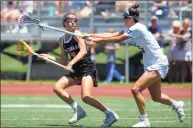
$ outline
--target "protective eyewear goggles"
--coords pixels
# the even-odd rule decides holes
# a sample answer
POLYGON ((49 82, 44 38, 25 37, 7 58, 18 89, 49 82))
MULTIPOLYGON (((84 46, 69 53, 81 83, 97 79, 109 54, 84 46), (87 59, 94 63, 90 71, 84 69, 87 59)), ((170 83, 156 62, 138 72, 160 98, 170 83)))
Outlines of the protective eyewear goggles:
POLYGON ((66 22, 68 23, 73 22, 77 23, 78 19, 77 21, 77 18, 66 18, 65 21, 66 22))

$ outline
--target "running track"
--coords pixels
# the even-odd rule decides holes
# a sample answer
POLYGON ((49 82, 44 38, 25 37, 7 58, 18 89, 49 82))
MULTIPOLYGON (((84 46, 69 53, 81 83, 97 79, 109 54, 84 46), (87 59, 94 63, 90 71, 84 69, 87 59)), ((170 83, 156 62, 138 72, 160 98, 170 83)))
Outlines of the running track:
MULTIPOLYGON (((14 94, 15 95, 55 95, 52 88, 54 88, 49 84, 50 85, 34 84, 29 84, 24 83, 12 84, 1 83, 1 94, 6 95, 14 94)), ((110 86, 106 85, 108 86, 100 86, 96 88, 93 89, 93 96, 100 96, 119 97, 132 97, 131 88, 132 87, 124 86, 110 86)), ((191 94, 192 88, 190 87, 162 87, 162 92, 173 98, 184 98, 191 99, 192 95, 191 94)), ((80 96, 80 91, 81 93, 80 86, 74 86, 67 89, 66 90, 73 96, 80 96)), ((150 97, 148 90, 146 89, 142 94, 146 97, 150 97)))

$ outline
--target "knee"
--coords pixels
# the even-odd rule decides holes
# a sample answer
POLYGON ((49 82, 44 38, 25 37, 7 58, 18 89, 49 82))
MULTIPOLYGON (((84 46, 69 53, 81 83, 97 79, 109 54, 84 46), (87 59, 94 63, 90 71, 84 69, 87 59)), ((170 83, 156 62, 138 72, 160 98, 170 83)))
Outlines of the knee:
POLYGON ((60 92, 61 88, 62 89, 60 84, 55 84, 53 88, 53 90, 55 93, 60 92))
POLYGON ((87 103, 88 103, 91 97, 90 95, 82 95, 81 97, 84 102, 87 103))
POLYGON ((131 88, 131 92, 134 94, 136 94, 140 92, 139 88, 134 86, 134 87, 131 88))

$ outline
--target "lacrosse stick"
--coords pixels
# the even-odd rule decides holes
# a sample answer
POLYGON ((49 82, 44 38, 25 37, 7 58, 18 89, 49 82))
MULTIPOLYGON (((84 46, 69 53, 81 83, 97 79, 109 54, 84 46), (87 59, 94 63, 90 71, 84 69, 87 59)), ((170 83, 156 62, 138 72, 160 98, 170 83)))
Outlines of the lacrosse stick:
MULTIPOLYGON (((83 37, 83 35, 76 33, 70 32, 65 30, 50 26, 43 24, 40 20, 27 15, 21 15, 18 20, 19 25, 22 26, 32 25, 39 26, 41 28, 45 27, 51 29, 62 32, 73 35, 81 37, 83 37)), ((86 39, 89 40, 93 40, 90 38, 86 39)))
MULTIPOLYGON (((43 59, 48 61, 52 63, 65 69, 67 68, 65 66, 58 63, 52 60, 45 57, 43 57, 33 51, 33 50, 25 41, 21 40, 19 40, 17 44, 17 46, 16 53, 20 55, 28 55, 32 54, 43 59)), ((74 72, 72 69, 71 72, 74 72)))

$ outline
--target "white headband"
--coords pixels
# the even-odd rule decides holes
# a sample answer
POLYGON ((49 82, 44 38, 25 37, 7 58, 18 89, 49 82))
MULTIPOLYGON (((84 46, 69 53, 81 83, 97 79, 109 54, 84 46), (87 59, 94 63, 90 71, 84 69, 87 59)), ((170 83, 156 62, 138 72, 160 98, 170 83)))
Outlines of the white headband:
POLYGON ((127 8, 125 12, 129 17, 130 15, 130 14, 127 8))

